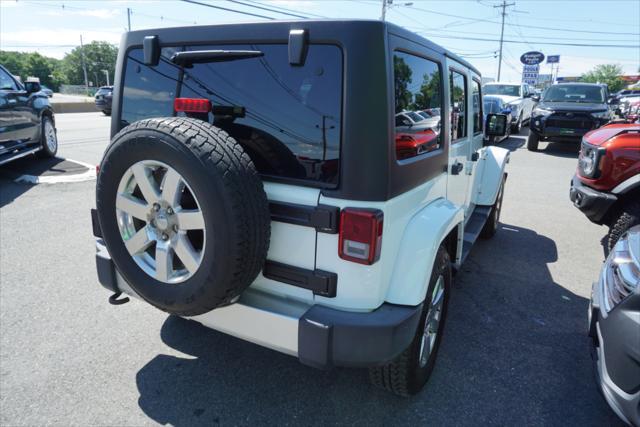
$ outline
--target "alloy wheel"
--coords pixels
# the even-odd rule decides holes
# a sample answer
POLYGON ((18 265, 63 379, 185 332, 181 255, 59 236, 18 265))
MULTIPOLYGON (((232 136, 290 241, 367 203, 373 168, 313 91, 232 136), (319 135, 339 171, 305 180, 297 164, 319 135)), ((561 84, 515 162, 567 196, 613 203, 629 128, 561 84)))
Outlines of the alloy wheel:
POLYGON ((116 214, 119 231, 128 252, 138 266, 150 276, 163 283, 181 283, 193 276, 201 265, 205 248, 205 221, 197 199, 187 182, 175 169, 161 162, 148 160, 144 160, 136 163, 127 170, 120 181, 116 198, 116 214))

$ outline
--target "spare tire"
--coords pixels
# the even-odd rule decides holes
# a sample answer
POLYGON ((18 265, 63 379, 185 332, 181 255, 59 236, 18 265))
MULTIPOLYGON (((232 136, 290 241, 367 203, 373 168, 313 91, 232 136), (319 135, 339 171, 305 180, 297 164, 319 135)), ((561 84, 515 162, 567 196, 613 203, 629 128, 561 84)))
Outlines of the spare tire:
POLYGON ((240 145, 224 131, 200 120, 188 118, 156 118, 136 122, 122 129, 113 139, 104 156, 97 181, 96 201, 99 221, 105 243, 119 272, 139 296, 151 304, 165 311, 182 316, 194 316, 230 303, 250 285, 262 269, 268 250, 270 234, 270 213, 262 182, 252 162, 240 145))

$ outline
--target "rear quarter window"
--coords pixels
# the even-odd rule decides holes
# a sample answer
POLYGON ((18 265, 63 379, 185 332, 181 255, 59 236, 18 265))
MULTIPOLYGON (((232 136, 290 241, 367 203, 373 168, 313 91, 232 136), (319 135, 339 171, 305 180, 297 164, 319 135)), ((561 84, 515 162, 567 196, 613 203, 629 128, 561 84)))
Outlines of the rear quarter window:
POLYGON ((163 49, 160 65, 153 67, 143 65, 141 49, 132 50, 128 55, 124 81, 121 120, 123 126, 135 121, 151 117, 174 116, 173 101, 175 97, 204 98, 212 102, 214 110, 208 117, 209 122, 226 130, 242 144, 261 174, 277 178, 312 181, 329 186, 337 186, 339 169, 342 101, 342 53, 339 47, 331 45, 310 45, 304 66, 290 66, 288 58, 288 46, 283 44, 248 45, 231 45, 183 46, 163 49), (261 50, 265 55, 261 57, 224 62, 195 64, 190 68, 181 68, 170 61, 172 54, 184 50, 261 50), (241 114, 216 113, 223 109, 218 107, 237 107, 232 111, 245 111, 241 114))

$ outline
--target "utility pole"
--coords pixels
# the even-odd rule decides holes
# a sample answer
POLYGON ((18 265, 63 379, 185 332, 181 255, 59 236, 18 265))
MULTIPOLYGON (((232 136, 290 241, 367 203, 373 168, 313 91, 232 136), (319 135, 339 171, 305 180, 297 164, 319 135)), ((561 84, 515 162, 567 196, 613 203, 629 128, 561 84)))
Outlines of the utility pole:
POLYGON ((102 69, 104 70, 100 70, 106 75, 106 78, 107 86, 111 86, 110 85, 109 71, 105 69, 102 69))
POLYGON ((515 5, 515 3, 507 3, 506 0, 503 0, 502 4, 494 6, 494 8, 502 7, 502 14, 501 12, 502 17, 501 34, 500 38, 499 61, 499 65, 498 70, 497 81, 500 81, 501 73, 501 66, 503 54, 503 47, 504 29, 506 13, 506 8, 515 5))
POLYGON ((84 54, 84 50, 82 38, 82 35, 80 35, 81 59, 84 77, 85 83, 85 87, 87 95, 88 95, 89 91, 89 87, 87 74, 86 63, 84 54))
POLYGON ((398 4, 394 4, 392 0, 382 0, 382 8, 381 21, 385 22, 386 16, 386 12, 389 7, 389 9, 395 6, 412 6, 414 2, 407 2, 398 4))
POLYGON ((128 27, 128 31, 131 31, 131 19, 130 21, 131 9, 129 8, 127 8, 127 13, 128 27))
POLYGON ((387 6, 391 4, 393 0, 382 0, 382 8, 381 21, 383 21, 384 23, 386 16, 386 12, 387 6))

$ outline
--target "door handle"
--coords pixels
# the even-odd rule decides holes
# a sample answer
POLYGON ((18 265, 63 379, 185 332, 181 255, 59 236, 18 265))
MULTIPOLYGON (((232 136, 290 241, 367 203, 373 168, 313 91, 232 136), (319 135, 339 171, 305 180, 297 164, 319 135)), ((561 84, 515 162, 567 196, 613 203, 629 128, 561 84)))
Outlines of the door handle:
POLYGON ((463 163, 461 163, 457 161, 455 161, 451 168, 451 174, 453 175, 457 175, 462 171, 464 167, 463 163))

